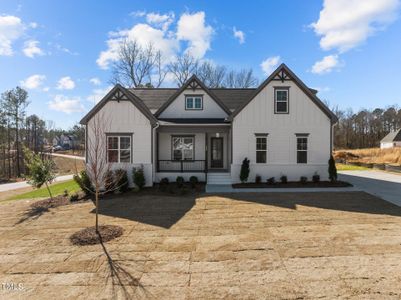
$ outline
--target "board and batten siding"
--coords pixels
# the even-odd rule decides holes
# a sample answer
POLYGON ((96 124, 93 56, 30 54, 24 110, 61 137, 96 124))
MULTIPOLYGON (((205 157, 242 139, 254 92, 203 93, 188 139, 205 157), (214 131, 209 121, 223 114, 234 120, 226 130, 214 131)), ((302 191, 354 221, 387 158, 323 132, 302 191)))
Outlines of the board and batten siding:
POLYGON ((152 173, 152 158, 151 151, 152 145, 151 140, 152 132, 152 127, 148 118, 133 104, 129 101, 109 101, 88 121, 87 128, 88 132, 87 137, 87 142, 90 148, 91 139, 95 137, 91 132, 91 128, 93 128, 93 121, 97 114, 98 115, 102 116, 104 126, 103 131, 106 135, 112 133, 118 135, 119 133, 123 134, 132 133, 132 163, 112 163, 110 168, 115 169, 123 168, 127 170, 129 180, 131 186, 133 185, 132 178, 132 171, 133 167, 139 167, 143 164, 146 181, 146 186, 152 186, 153 182, 152 173))
POLYGON ((316 104, 292 81, 272 81, 235 117, 232 124, 233 154, 233 160, 231 168, 232 182, 239 182, 239 175, 242 161, 246 156, 250 161, 250 173, 248 181, 254 181, 256 175, 261 175, 263 181, 270 177, 275 177, 277 181, 282 175, 286 175, 289 180, 299 180, 300 176, 307 176, 310 181, 315 171, 324 180, 328 178, 328 161, 330 156, 331 122, 328 116, 320 110, 316 104), (289 87, 289 114, 274 114, 274 87, 289 87), (297 144, 296 133, 308 133, 308 164, 297 164, 297 144), (267 164, 256 163, 256 140, 255 133, 268 133, 267 140, 267 164))
POLYGON ((226 118, 227 114, 206 92, 202 89, 196 89, 194 90, 190 89, 186 89, 160 114, 159 118, 226 118), (185 95, 203 95, 203 110, 185 110, 185 95))

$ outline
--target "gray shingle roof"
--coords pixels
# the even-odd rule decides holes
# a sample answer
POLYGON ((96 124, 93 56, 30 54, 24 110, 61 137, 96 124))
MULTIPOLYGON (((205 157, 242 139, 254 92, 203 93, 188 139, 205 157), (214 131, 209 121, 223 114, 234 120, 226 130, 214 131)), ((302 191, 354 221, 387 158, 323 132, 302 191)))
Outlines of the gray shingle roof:
POLYGON ((381 140, 382 143, 389 142, 401 141, 401 129, 399 129, 399 130, 391 132, 387 135, 381 140))
MULTIPOLYGON (((148 108, 152 110, 154 109, 157 110, 179 89, 175 88, 137 88, 128 90, 141 99, 148 108)), ((211 88, 210 91, 214 93, 230 110, 234 110, 252 94, 256 90, 253 88, 242 89, 222 88, 211 88)))

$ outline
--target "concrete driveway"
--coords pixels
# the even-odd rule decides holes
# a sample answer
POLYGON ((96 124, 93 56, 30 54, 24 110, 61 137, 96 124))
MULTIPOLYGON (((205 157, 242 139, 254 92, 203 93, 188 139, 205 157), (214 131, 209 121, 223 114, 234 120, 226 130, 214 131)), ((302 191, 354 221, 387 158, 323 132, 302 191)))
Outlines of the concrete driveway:
POLYGON ((339 172, 339 179, 352 183, 355 187, 366 192, 379 197, 396 205, 401 206, 401 175, 379 171, 371 170, 367 170, 365 171, 343 171, 339 172))

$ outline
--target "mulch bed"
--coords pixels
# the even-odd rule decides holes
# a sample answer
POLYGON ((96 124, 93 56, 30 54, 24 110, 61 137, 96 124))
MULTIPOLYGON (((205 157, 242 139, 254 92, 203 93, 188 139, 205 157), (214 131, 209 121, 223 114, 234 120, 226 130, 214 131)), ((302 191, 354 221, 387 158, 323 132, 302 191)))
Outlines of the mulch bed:
POLYGON ((31 208, 36 209, 41 209, 46 210, 50 208, 54 208, 60 206, 70 204, 69 198, 62 195, 54 197, 53 198, 53 199, 50 198, 38 201, 35 202, 30 205, 31 208))
POLYGON ((342 181, 337 181, 333 182, 329 181, 321 181, 316 183, 314 182, 308 182, 304 183, 298 182, 290 182, 284 183, 278 182, 273 184, 263 183, 244 183, 232 184, 233 188, 321 188, 344 187, 350 187, 353 185, 349 183, 342 181))
POLYGON ((73 234, 70 238, 72 244, 81 246, 88 245, 93 245, 112 240, 122 235, 123 233, 123 228, 119 226, 111 225, 100 225, 99 228, 99 235, 96 231, 95 227, 89 227, 79 231, 73 234))

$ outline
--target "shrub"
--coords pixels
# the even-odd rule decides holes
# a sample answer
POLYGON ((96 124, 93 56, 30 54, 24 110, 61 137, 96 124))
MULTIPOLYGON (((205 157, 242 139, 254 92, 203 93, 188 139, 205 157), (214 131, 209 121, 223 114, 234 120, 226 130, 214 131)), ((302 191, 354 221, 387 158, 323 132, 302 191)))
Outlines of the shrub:
POLYGON ((181 176, 177 176, 176 181, 177 185, 179 188, 183 187, 185 181, 183 177, 181 176))
POLYGON ((114 176, 113 171, 109 170, 110 171, 107 171, 105 178, 104 188, 107 194, 108 191, 109 192, 114 191, 112 190, 116 188, 115 187, 114 176))
POLYGON ((260 175, 256 175, 255 179, 255 183, 259 184, 259 182, 260 184, 262 179, 260 175))
POLYGON ((128 180, 127 171, 123 169, 119 169, 115 171, 115 181, 116 181, 115 185, 118 191, 122 193, 126 192, 129 188, 129 184, 128 180))
POLYGON ((162 178, 159 182, 159 189, 163 191, 165 191, 167 188, 169 184, 169 180, 166 176, 165 178, 162 178))
POLYGON ((281 183, 286 184, 288 181, 288 179, 286 175, 282 175, 280 178, 281 183))
POLYGON ((67 189, 66 188, 63 192, 63 196, 66 197, 70 194, 69 193, 67 189))
POLYGON ((307 183, 307 177, 305 176, 301 176, 300 179, 300 183, 305 184, 307 183))
POLYGON ((312 180, 315 184, 316 183, 320 182, 320 176, 316 173, 312 176, 312 180))
POLYGON ((271 185, 275 184, 275 178, 273 177, 271 177, 267 179, 267 183, 269 184, 273 184, 271 185))
POLYGON ((250 161, 246 158, 245 158, 242 163, 240 173, 240 180, 242 183, 247 182, 249 175, 250 171, 249 166, 250 161))
POLYGON ((179 194, 181 195, 185 195, 189 193, 189 191, 188 187, 182 186, 179 190, 179 194))
POLYGON ((329 166, 328 167, 329 178, 332 182, 337 180, 337 171, 335 163, 335 161, 332 155, 331 156, 328 162, 329 166))
POLYGON ((87 196, 89 196, 93 191, 94 190, 90 179, 85 170, 82 170, 79 175, 74 175, 73 177, 74 181, 78 184, 81 189, 85 194, 87 196))
POLYGON ((75 202, 79 200, 79 195, 76 193, 72 194, 71 194, 69 198, 70 202, 75 202))
POLYGON ((139 189, 140 191, 145 185, 145 177, 143 167, 142 165, 140 168, 134 168, 133 171, 133 180, 135 184, 139 189))
POLYGON ((195 176, 191 176, 189 180, 190 183, 192 188, 195 188, 198 183, 199 182, 197 177, 195 176))

